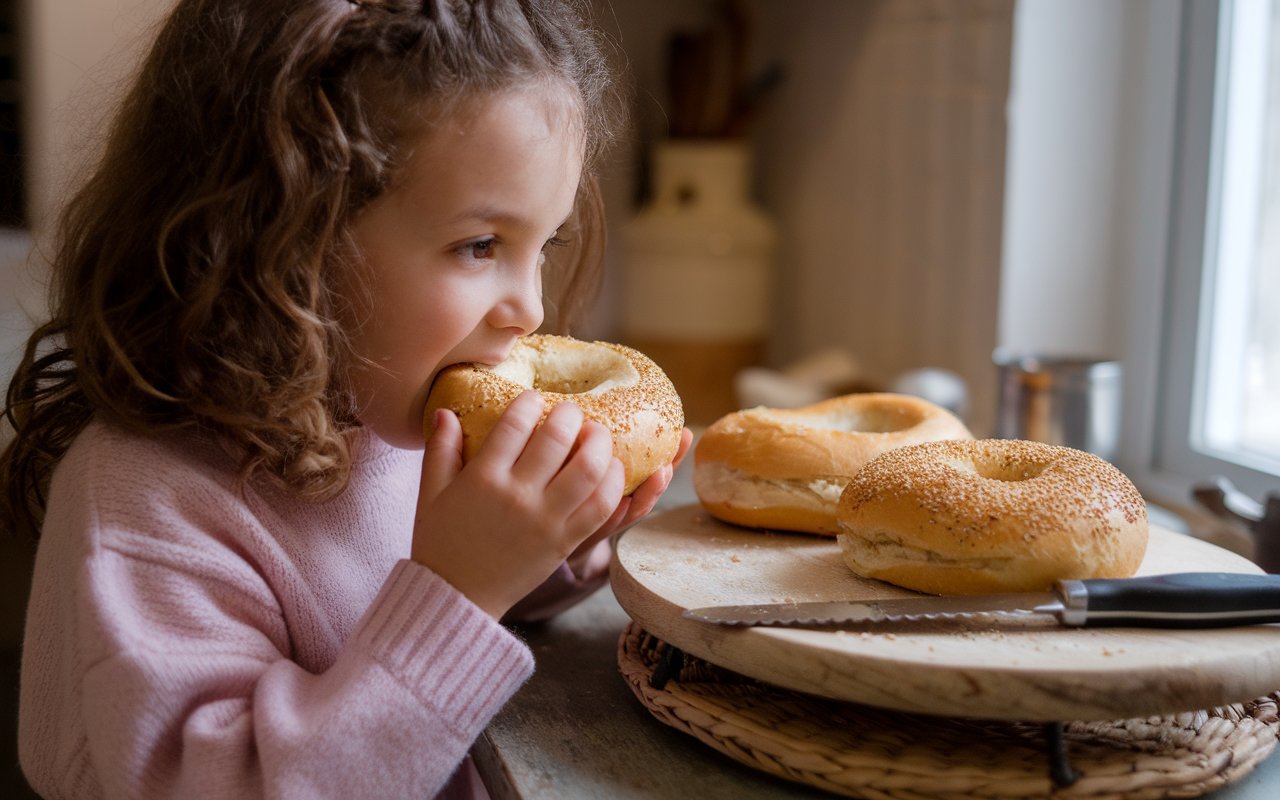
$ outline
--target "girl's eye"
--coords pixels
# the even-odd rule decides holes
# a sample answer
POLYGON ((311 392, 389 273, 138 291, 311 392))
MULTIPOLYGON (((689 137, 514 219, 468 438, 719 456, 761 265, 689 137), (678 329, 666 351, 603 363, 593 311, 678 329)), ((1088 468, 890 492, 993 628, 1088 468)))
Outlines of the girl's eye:
POLYGON ((571 242, 566 238, 562 238, 557 230, 557 233, 547 240, 539 254, 538 265, 540 268, 545 265, 547 258, 546 252, 548 248, 567 246, 571 242))
POLYGON ((457 248, 457 254, 478 260, 484 260, 492 257, 496 241, 492 236, 482 239, 466 243, 457 248))

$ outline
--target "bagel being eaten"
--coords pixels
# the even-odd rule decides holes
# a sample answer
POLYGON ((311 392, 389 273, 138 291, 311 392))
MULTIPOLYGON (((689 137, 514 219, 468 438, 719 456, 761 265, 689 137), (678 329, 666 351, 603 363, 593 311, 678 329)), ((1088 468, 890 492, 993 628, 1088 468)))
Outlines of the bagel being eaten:
POLYGON ((474 456, 508 405, 525 390, 537 390, 546 402, 543 417, 557 404, 568 401, 575 403, 587 418, 603 424, 612 434, 614 453, 625 469, 625 494, 629 494, 662 466, 672 462, 678 449, 684 425, 683 406, 672 382, 650 358, 632 348, 609 342, 588 342, 564 336, 535 334, 519 338, 508 357, 499 365, 460 364, 447 367, 436 377, 427 400, 424 419, 424 434, 431 436, 435 409, 445 408, 455 412, 462 426, 464 462, 474 456))

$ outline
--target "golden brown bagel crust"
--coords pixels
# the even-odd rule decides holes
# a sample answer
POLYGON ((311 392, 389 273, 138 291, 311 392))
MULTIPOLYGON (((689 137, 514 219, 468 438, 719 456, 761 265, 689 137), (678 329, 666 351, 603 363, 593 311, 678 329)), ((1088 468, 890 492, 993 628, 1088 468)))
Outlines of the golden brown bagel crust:
POLYGON ((682 404, 671 381, 650 358, 631 348, 609 342, 586 342, 568 337, 537 334, 521 337, 506 360, 499 365, 458 364, 442 370, 433 383, 424 412, 424 433, 429 437, 433 428, 433 413, 438 408, 451 409, 462 425, 464 462, 472 458, 509 404, 526 389, 538 389, 546 403, 543 419, 556 404, 572 400, 586 416, 606 426, 613 436, 614 452, 625 468, 625 494, 629 494, 656 470, 672 461, 678 449, 684 424, 682 404))
POLYGON ((1146 506, 1137 489, 1119 469, 1097 456, 1070 448, 1017 440, 931 442, 891 451, 871 461, 846 487, 839 502, 840 545, 846 563, 859 574, 936 595, 1045 590, 1056 580, 1133 576, 1144 556, 1148 537, 1146 506))
POLYGON ((835 512, 843 485, 868 461, 886 450, 936 439, 972 439, 971 433, 957 417, 939 406, 914 396, 886 393, 850 394, 795 409, 754 408, 725 415, 701 434, 695 453, 694 484, 702 505, 715 517, 739 525, 835 535, 839 531, 835 512))

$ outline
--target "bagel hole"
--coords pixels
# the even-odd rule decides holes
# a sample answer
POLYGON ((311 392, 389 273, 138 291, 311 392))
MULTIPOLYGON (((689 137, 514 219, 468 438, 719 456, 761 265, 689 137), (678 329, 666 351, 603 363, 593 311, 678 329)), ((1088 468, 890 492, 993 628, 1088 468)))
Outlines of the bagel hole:
POLYGON ((636 385, 640 376, 625 355, 604 347, 588 347, 554 355, 543 351, 536 361, 531 357, 512 357, 495 367, 494 371, 522 386, 546 393, 565 394, 600 394, 615 388, 636 385))
POLYGON ((983 478, 1007 482, 1018 482, 1032 479, 1040 475, 1047 465, 996 461, 959 462, 955 466, 962 471, 975 474, 983 478))

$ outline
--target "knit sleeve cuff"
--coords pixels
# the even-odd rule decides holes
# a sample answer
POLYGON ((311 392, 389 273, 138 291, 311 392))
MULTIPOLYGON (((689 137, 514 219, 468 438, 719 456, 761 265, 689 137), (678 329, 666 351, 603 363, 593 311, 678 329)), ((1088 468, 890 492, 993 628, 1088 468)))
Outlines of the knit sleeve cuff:
POLYGON ((425 704, 451 713, 462 726, 483 725, 533 673, 533 657, 527 646, 432 571, 410 560, 398 562, 355 633, 355 641, 425 704))

